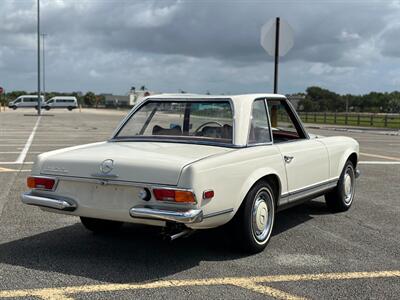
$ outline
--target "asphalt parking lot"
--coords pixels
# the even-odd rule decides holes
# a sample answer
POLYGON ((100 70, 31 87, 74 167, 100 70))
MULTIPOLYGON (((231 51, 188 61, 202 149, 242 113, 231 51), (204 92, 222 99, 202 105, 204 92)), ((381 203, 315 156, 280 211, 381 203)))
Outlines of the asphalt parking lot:
POLYGON ((303 205, 278 213, 272 239, 264 252, 249 256, 237 253, 223 229, 198 232, 187 238, 168 243, 159 238, 158 229, 128 224, 116 235, 94 235, 84 229, 78 218, 46 213, 37 208, 24 205, 20 202, 19 194, 25 190, 25 179, 37 154, 50 150, 107 139, 126 112, 120 111, 49 111, 38 120, 33 110, 0 112, 0 298, 27 299, 126 299, 141 298, 164 299, 206 299, 213 298, 252 299, 345 299, 399 299, 400 287, 400 136, 377 134, 373 131, 342 131, 310 128, 310 132, 325 135, 341 135, 352 136, 360 142, 361 156, 360 169, 363 176, 359 177, 355 202, 347 213, 330 214, 324 204, 322 197, 303 205))

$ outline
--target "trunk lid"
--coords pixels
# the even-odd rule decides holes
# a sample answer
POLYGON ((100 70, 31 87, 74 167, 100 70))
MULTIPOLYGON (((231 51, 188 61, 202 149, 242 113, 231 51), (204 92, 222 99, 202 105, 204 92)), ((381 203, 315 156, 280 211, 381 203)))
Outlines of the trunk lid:
POLYGON ((44 175, 59 175, 86 178, 104 178, 142 183, 149 183, 169 185, 177 185, 183 167, 193 162, 207 157, 232 151, 234 149, 213 146, 177 143, 141 142, 104 142, 66 149, 56 151, 43 154, 39 159, 42 163, 40 169, 40 173, 44 175))

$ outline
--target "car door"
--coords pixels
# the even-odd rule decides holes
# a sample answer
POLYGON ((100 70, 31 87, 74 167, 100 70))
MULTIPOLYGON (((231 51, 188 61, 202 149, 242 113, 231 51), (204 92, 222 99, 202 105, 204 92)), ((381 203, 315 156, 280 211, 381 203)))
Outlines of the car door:
POLYGON ((270 116, 274 144, 279 148, 286 171, 288 188, 288 195, 285 195, 288 202, 296 200, 309 191, 311 192, 329 179, 329 158, 327 150, 324 144, 315 139, 309 138, 297 116, 285 99, 281 100, 267 100, 268 108, 270 116))

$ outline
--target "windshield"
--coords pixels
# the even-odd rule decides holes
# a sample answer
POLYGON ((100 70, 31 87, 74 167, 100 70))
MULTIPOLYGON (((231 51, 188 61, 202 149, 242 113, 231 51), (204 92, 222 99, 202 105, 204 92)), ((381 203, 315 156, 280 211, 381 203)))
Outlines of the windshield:
POLYGON ((216 101, 163 101, 151 100, 142 105, 128 120, 116 135, 115 139, 138 139, 163 140, 193 141, 214 142, 228 144, 232 144, 233 134, 233 115, 230 102, 226 100, 222 101, 214 100, 216 101))

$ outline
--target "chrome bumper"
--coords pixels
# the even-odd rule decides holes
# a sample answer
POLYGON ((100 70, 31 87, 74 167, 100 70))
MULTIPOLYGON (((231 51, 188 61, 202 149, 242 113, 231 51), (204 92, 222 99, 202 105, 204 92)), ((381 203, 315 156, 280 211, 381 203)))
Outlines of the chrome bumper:
POLYGON ((188 224, 201 222, 203 219, 203 214, 202 210, 198 209, 192 209, 185 211, 172 211, 153 208, 140 206, 131 208, 129 212, 131 217, 135 218, 150 219, 169 221, 188 224))
POLYGON ((74 211, 77 207, 77 205, 73 200, 69 199, 58 199, 41 196, 35 195, 31 193, 33 192, 27 192, 29 193, 25 193, 21 194, 21 198, 22 202, 26 204, 31 205, 56 209, 64 211, 74 211))

